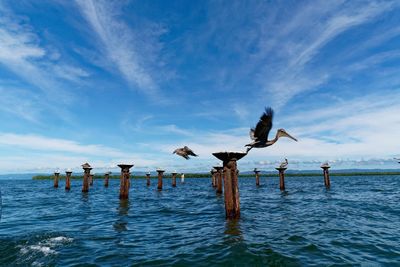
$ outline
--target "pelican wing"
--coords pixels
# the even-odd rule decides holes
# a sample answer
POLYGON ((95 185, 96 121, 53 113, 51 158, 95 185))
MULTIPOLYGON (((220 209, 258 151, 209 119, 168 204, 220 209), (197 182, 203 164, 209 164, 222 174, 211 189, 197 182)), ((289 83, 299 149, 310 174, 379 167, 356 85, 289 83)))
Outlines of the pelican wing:
POLYGON ((195 156, 199 156, 198 155, 194 153, 191 149, 186 146, 185 145, 184 149, 187 155, 195 156))
POLYGON ((273 116, 273 112, 272 108, 268 107, 262 115, 254 130, 254 136, 256 140, 261 141, 267 141, 268 139, 268 135, 272 127, 273 116))
POLYGON ((256 140, 255 133, 255 129, 253 128, 251 128, 249 132, 250 137, 252 140, 256 140))

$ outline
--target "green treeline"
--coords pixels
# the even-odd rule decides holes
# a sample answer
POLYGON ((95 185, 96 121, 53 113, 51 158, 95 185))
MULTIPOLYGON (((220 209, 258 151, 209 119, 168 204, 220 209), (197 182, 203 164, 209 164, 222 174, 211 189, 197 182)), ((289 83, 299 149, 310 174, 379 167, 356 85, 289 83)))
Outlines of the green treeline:
MULTIPOLYGON (((400 172, 347 172, 349 173, 343 172, 330 172, 330 176, 377 176, 396 175, 400 176, 400 172)), ((322 176, 322 172, 320 173, 292 173, 288 172, 284 174, 287 177, 303 177, 318 176, 322 176)), ((210 178, 211 175, 207 173, 185 173, 185 178, 210 178)), ((46 180, 53 179, 55 175, 37 175, 32 177, 33 180, 46 180)), ((260 177, 275 177, 279 174, 270 173, 262 174, 261 172, 260 177)), ((252 174, 240 174, 239 178, 252 178, 256 175, 252 174)), ((136 179, 142 179, 147 177, 144 175, 132 175, 131 178, 136 179)), ((72 175, 70 179, 83 179, 83 175, 72 175)), ((93 179, 104 179, 104 175, 95 174, 93 179)), ((121 175, 117 174, 115 175, 110 175, 110 179, 119 179, 121 175)), ((166 174, 162 177, 167 178, 171 178, 171 174, 166 174)), ((60 175, 58 179, 65 179, 65 175, 60 175)), ((154 173, 151 177, 152 178, 158 177, 154 173)), ((177 178, 180 178, 180 175, 178 173, 177 178)))

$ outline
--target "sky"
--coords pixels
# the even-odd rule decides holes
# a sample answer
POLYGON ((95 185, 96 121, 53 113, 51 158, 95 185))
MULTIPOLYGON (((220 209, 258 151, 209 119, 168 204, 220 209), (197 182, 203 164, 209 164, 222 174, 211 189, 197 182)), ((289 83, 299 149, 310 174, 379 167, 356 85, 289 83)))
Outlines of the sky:
POLYGON ((319 169, 320 163, 328 161, 333 169, 360 168, 397 169, 400 165, 392 159, 400 155, 400 1, 250 1, 118 1, 64 0, 22 1, 2 0, 0 6, 0 173, 31 172, 51 172, 55 169, 81 171, 80 165, 88 161, 97 172, 116 169, 117 164, 130 163, 135 165, 131 172, 153 170, 160 167, 168 170, 205 172, 219 162, 211 153, 221 151, 245 151, 244 145, 250 142, 249 129, 255 126, 265 107, 271 106, 275 112, 274 123, 269 137, 274 137, 277 129, 282 128, 298 139, 298 143, 283 137, 271 147, 251 150, 249 154, 237 163, 241 172, 253 169, 271 170, 287 157, 289 161, 289 168, 301 170, 319 169), (200 157, 187 160, 172 154, 172 150, 185 145, 191 147, 200 157))

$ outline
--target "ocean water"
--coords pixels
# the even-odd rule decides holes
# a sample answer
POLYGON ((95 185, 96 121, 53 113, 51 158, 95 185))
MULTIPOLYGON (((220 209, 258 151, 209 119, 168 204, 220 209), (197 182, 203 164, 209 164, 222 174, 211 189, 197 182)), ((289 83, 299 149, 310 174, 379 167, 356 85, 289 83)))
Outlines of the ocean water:
POLYGON ((104 188, 102 180, 96 180, 87 195, 81 192, 81 181, 73 180, 71 192, 64 191, 64 180, 58 189, 53 189, 53 181, 35 181, 27 179, 0 180, 2 199, 2 214, 0 224, 0 266, 126 266, 133 265, 164 266, 168 265, 181 266, 310 266, 315 265, 400 266, 400 177, 395 176, 331 177, 331 190, 325 190, 322 177, 286 177, 286 192, 280 192, 278 178, 261 178, 261 187, 257 188, 253 178, 241 178, 239 184, 241 207, 241 219, 229 222, 225 218, 223 197, 216 195, 209 179, 196 179, 186 178, 184 185, 178 182, 176 188, 171 187, 171 179, 164 179, 164 189, 161 193, 156 190, 156 180, 152 179, 151 187, 146 187, 144 179, 132 180, 129 201, 119 201, 119 180, 110 180, 110 188, 104 188))

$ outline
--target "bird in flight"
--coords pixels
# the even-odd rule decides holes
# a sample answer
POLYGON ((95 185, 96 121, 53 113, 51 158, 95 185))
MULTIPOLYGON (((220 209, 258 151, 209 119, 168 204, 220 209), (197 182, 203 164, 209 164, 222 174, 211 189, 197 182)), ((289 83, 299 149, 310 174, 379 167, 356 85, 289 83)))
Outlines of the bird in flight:
POLYGON ((188 156, 193 156, 197 157, 198 155, 193 152, 189 147, 185 146, 183 148, 179 148, 173 151, 173 154, 176 154, 183 157, 187 160, 191 158, 188 156))
POLYGON ((289 134, 283 129, 278 129, 275 138, 271 140, 268 140, 268 135, 272 127, 273 116, 274 112, 269 106, 261 116, 255 128, 250 128, 250 137, 254 142, 244 145, 249 148, 247 148, 247 153, 253 148, 262 148, 270 146, 277 142, 280 137, 287 137, 297 141, 297 139, 293 137, 289 134))

